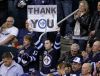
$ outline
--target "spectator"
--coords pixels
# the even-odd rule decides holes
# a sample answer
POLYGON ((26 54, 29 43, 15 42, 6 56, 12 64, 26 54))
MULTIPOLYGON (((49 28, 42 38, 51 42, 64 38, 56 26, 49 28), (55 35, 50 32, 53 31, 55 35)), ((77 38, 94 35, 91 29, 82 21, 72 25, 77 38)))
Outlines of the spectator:
POLYGON ((24 36, 29 34, 30 36, 31 33, 29 29, 29 24, 28 20, 26 20, 25 25, 25 27, 23 28, 19 28, 18 37, 17 35, 18 42, 21 46, 23 44, 23 40, 24 36))
POLYGON ((20 49, 18 60, 18 62, 23 66, 25 73, 26 73, 34 71, 39 71, 39 48, 42 46, 36 47, 38 46, 33 46, 32 43, 32 37, 28 35, 25 35, 23 41, 23 47, 24 48, 20 49))
POLYGON ((45 50, 43 53, 43 58, 41 70, 40 74, 43 76, 48 75, 46 74, 54 73, 57 69, 58 60, 60 56, 60 47, 61 49, 60 42, 60 34, 58 31, 55 41, 54 45, 49 39, 45 40, 44 44, 45 50))
POLYGON ((71 69, 71 65, 70 64, 66 64, 62 62, 63 63, 58 64, 57 69, 58 74, 54 75, 55 76, 70 76, 71 69))
POLYGON ((86 50, 86 51, 88 54, 91 53, 92 47, 89 43, 87 43, 86 50))
POLYGON ((99 52, 100 48, 100 41, 95 41, 93 45, 92 50, 90 53, 88 53, 85 51, 82 52, 83 60, 83 62, 91 62, 91 63, 93 67, 92 66, 93 70, 92 68, 93 74, 93 76, 95 76, 97 72, 96 67, 96 62, 97 64, 99 60, 100 62, 100 50, 99 52))
POLYGON ((80 45, 80 50, 82 51, 86 49, 86 47, 88 39, 88 35, 89 31, 88 31, 90 19, 89 13, 87 12, 89 12, 88 5, 87 1, 83 0, 84 1, 80 1, 79 6, 79 11, 75 14, 74 19, 74 23, 76 24, 73 24, 74 32, 74 36, 73 37, 74 43, 76 43, 80 45))
POLYGON ((92 71, 92 65, 89 63, 84 63, 82 66, 82 76, 93 76, 91 75, 92 71))
POLYGON ((59 62, 63 62, 62 61, 69 64, 73 62, 73 59, 77 56, 81 57, 81 54, 79 50, 79 45, 75 43, 73 44, 72 44, 70 48, 71 48, 71 50, 66 52, 67 53, 63 53, 60 58, 59 61, 59 62))
POLYGON ((72 72, 70 74, 71 76, 75 75, 76 76, 80 76, 82 64, 82 59, 78 57, 75 57, 72 64, 72 72))
POLYGON ((82 51, 83 63, 88 62, 90 61, 89 54, 91 54, 92 50, 92 46, 90 46, 89 42, 86 47, 86 50, 84 51, 82 51))
MULTIPOLYGON (((65 17, 72 13, 72 1, 74 0, 61 0, 63 11, 62 9, 63 13, 64 17, 65 17)), ((65 34, 64 38, 71 38, 72 34, 72 26, 71 28, 72 17, 70 17, 66 20, 65 27, 65 34)))
MULTIPOLYGON (((67 16, 72 13, 72 1, 74 0, 56 0, 56 2, 58 6, 57 5, 58 8, 57 9, 58 13, 57 11, 58 17, 58 21, 59 21, 63 18, 67 16)), ((61 32, 64 32, 65 34, 64 38, 67 38, 71 36, 72 34, 71 21, 72 23, 72 17, 70 17, 70 19, 69 17, 63 25, 62 23, 61 29, 62 27, 61 32), (63 31, 64 29, 65 31, 66 32, 63 31)), ((59 26, 60 26, 60 25, 59 24, 59 26)))
MULTIPOLYGON (((31 5, 41 5, 39 6, 44 5, 55 5, 56 4, 56 0, 31 0, 31 5)), ((44 35, 44 40, 43 41, 47 38, 51 38, 49 39, 54 41, 52 42, 54 42, 56 35, 56 33, 54 32, 47 32, 45 36, 44 35)), ((40 31, 40 33, 41 33, 41 32, 40 31)))
POLYGON ((17 12, 14 13, 16 18, 16 20, 15 24, 17 24, 15 26, 19 28, 23 28, 25 21, 27 18, 27 4, 28 6, 31 2, 31 0, 14 0, 14 4, 15 10, 17 12), (16 15, 17 15, 17 16, 16 17, 16 15))
POLYGON ((69 76, 71 72, 71 64, 66 64, 65 70, 66 76, 69 76))
POLYGON ((83 63, 90 61, 89 60, 89 55, 90 53, 85 52, 87 51, 82 51, 83 63))
POLYGON ((99 27, 100 23, 100 1, 98 1, 97 6, 97 11, 95 11, 91 20, 90 25, 90 34, 91 38, 95 38, 95 40, 100 40, 100 33, 99 35, 100 31, 100 25, 99 27))
MULTIPOLYGON (((6 21, 6 28, 7 26, 6 30, 1 32, 0 35, 0 45, 9 45, 13 39, 17 36, 18 32, 18 29, 17 28, 13 26, 14 22, 14 18, 12 17, 8 17, 6 21)), ((2 29, 2 28, 1 27, 1 29, 2 29)))
POLYGON ((89 56, 90 60, 90 62, 96 62, 100 61, 100 41, 96 41, 93 43, 92 52, 89 56))
POLYGON ((62 76, 66 75, 65 69, 66 65, 65 63, 61 63, 59 64, 58 64, 57 68, 58 76, 62 76))
POLYGON ((96 11, 97 2, 100 0, 85 0, 88 2, 90 11, 91 16, 92 16, 94 11, 96 11))
POLYGON ((90 47, 90 44, 87 44, 86 49, 85 51, 82 51, 81 56, 82 54, 83 62, 83 63, 91 61, 90 60, 89 55, 92 51, 92 47, 90 47))
POLYGON ((2 56, 3 63, 0 68, 0 75, 3 76, 21 76, 23 73, 23 68, 13 60, 13 56, 11 52, 5 52, 2 56))

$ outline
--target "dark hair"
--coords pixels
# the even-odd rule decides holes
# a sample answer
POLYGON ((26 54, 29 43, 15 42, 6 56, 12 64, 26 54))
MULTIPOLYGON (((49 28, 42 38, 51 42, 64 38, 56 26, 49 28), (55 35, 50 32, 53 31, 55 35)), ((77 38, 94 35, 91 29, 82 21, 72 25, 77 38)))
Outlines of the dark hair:
POLYGON ((2 59, 7 58, 12 58, 12 60, 14 56, 13 55, 11 52, 5 52, 4 54, 3 52, 2 59))
POLYGON ((52 43, 54 42, 48 38, 44 41, 46 41, 49 40, 51 44, 52 43))

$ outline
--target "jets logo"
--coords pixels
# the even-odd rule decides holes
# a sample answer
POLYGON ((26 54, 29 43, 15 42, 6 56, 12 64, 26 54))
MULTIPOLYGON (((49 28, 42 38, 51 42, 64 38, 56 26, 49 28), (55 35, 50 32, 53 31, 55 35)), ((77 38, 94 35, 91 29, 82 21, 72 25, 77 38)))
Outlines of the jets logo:
POLYGON ((49 65, 50 67, 51 61, 51 57, 47 55, 46 55, 43 60, 44 66, 48 67, 49 65))

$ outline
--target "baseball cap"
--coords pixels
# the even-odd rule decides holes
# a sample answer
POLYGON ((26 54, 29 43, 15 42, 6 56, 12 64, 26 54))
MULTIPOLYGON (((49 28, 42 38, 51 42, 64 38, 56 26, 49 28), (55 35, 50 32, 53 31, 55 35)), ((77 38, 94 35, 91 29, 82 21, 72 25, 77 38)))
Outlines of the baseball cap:
POLYGON ((78 63, 82 63, 82 61, 80 57, 75 57, 73 60, 73 62, 78 63))

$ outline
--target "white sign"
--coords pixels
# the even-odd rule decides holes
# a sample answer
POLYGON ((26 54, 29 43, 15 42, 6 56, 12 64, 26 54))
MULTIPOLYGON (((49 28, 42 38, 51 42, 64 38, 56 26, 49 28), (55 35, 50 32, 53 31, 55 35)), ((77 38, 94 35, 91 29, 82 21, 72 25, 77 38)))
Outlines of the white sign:
POLYGON ((28 19, 30 20, 33 30, 39 32, 46 32, 57 31, 58 26, 57 25, 57 6, 55 5, 28 5, 27 10, 28 15, 28 19))

